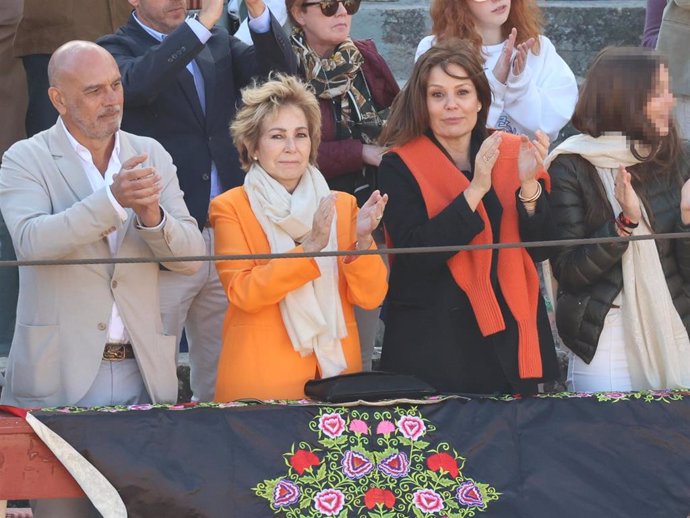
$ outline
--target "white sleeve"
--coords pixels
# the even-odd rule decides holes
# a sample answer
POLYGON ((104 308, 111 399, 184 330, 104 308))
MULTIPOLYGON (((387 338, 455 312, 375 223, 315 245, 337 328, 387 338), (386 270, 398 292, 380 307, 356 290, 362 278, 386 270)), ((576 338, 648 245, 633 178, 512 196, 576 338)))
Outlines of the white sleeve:
MULTIPOLYGON (((274 16, 280 25, 284 26, 287 20, 287 12, 286 5, 284 0, 264 0, 267 9, 262 15, 265 15, 268 10, 274 16)), ((240 25, 234 36, 248 45, 252 46, 254 44, 250 34, 250 29, 249 24, 250 20, 249 15, 240 25)), ((261 31, 257 31, 253 25, 252 28, 256 32, 268 32, 270 29, 270 18, 268 18, 267 30, 261 31)))
POLYGON ((557 53, 553 45, 548 38, 540 35, 540 55, 529 54, 525 70, 519 75, 509 74, 507 86, 505 93, 503 111, 519 125, 532 133, 539 129, 545 132, 553 140, 557 137, 559 132, 569 121, 574 111, 578 95, 577 83, 574 74, 565 62, 557 53))
POLYGON ((492 94, 492 102, 489 111, 487 121, 487 127, 491 128, 495 128, 499 117, 504 111, 505 96, 507 89, 507 85, 500 82, 494 75, 492 69, 485 69, 485 74, 488 80, 492 94))
POLYGON ((415 59, 414 57, 415 63, 419 58, 419 57, 432 47, 435 43, 435 36, 431 35, 423 38, 419 43, 415 55, 415 59))

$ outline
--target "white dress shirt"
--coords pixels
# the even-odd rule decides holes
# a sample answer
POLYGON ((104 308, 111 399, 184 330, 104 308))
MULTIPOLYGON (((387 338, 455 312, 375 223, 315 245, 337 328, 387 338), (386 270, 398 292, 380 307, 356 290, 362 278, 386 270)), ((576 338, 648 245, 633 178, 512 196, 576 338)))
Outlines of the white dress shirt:
MULTIPOLYGON (((76 140, 71 134, 60 117, 57 124, 63 129, 72 147, 78 156, 84 172, 94 192, 105 187, 109 200, 118 214, 122 223, 129 219, 126 211, 117 201, 111 191, 110 186, 113 182, 113 175, 120 171, 121 165, 119 157, 120 147, 119 133, 115 133, 115 144, 105 173, 102 175, 95 165, 90 151, 76 140)), ((129 343, 129 336, 114 302, 112 309, 107 336, 107 343, 129 343)), ((110 251, 112 256, 116 255, 118 234, 122 229, 120 224, 120 229, 116 229, 107 236, 110 251)))

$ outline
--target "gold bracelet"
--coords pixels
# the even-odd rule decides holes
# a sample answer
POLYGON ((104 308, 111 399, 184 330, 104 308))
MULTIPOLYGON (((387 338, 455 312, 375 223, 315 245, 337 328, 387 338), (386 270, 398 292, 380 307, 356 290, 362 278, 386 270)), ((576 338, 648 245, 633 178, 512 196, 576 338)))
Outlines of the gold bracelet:
POLYGON ((541 195, 542 193, 542 188, 541 183, 537 182, 538 187, 536 192, 532 197, 528 198, 523 197, 522 192, 522 188, 518 194, 518 197, 521 202, 525 203, 529 203, 536 202, 541 195))

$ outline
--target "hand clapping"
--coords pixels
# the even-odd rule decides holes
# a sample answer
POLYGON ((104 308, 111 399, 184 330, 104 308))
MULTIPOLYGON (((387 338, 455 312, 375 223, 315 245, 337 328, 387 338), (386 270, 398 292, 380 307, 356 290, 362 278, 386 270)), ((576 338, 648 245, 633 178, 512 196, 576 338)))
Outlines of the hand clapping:
POLYGON ((313 218, 312 229, 302 244, 305 252, 318 252, 325 248, 329 240, 332 222, 335 215, 335 193, 331 192, 329 195, 322 198, 316 211, 313 218))
POLYGON ((153 167, 135 167, 145 162, 149 156, 142 154, 131 158, 123 163, 120 172, 113 176, 113 182, 110 187, 112 194, 122 207, 131 208, 145 227, 153 227, 159 224, 161 220, 161 215, 159 203, 162 189, 160 176, 153 167))
POLYGON ((614 196, 621 206, 623 214, 626 217, 633 223, 638 223, 641 218, 641 212, 640 201, 631 184, 631 174, 620 164, 615 180, 614 189, 614 196))
POLYGON ((382 218, 388 199, 388 194, 381 195, 380 190, 375 190, 362 207, 358 211, 356 227, 357 245, 358 249, 368 249, 371 245, 373 239, 371 235, 373 231, 377 228, 382 218))

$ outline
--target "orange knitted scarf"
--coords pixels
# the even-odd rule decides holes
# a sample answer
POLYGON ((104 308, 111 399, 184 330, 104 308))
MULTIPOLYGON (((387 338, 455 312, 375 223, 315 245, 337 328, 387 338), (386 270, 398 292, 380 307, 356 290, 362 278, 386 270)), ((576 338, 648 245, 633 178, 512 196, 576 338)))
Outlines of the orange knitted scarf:
MULTIPOLYGON (((519 328, 518 360, 519 374, 522 379, 542 377, 542 366, 536 320, 539 294, 539 281, 535 265, 525 248, 499 249, 497 270, 499 285, 506 302, 519 328)), ((429 218, 434 217, 469 186, 469 181, 427 136, 421 136, 394 150, 401 158, 415 177, 423 196, 429 218)), ((492 249, 459 252, 448 260, 448 266, 457 284, 468 296, 482 335, 486 336, 505 330, 505 322, 490 280, 492 249)), ((503 208, 500 224, 499 243, 520 242, 518 214, 516 204, 516 191, 520 186, 517 170, 517 159, 520 147, 520 137, 504 133, 501 141, 499 157, 493 168, 492 185, 503 208)), ((484 228, 469 244, 489 244, 494 242, 491 224, 481 201, 476 210, 484 223, 484 228)), ((537 177, 550 189, 549 175, 543 170, 537 177)))

